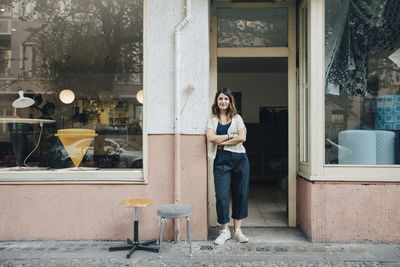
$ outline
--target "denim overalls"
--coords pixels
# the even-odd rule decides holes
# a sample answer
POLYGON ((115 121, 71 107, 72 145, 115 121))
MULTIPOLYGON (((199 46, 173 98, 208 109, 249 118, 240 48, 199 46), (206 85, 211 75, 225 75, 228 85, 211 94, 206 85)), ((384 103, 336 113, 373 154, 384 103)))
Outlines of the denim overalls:
MULTIPOLYGON (((216 205, 218 224, 225 224, 229 222, 229 209, 230 199, 229 194, 231 188, 232 194, 232 219, 242 219, 248 217, 248 201, 249 179, 249 162, 246 153, 237 153, 228 151, 218 148, 214 163, 214 167, 213 171, 214 175, 214 181, 216 196, 216 205)), ((230 124, 222 125, 218 123, 216 133, 220 135, 222 134, 226 134, 230 124)))

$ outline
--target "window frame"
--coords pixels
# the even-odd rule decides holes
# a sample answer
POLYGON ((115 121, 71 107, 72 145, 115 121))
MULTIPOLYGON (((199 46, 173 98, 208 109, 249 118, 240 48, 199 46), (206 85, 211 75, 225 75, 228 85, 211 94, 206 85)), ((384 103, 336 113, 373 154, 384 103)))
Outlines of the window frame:
POLYGON ((307 38, 306 42, 307 46, 307 55, 309 52, 309 45, 310 41, 309 36, 310 23, 309 8, 310 4, 308 0, 303 0, 299 6, 299 49, 299 82, 298 87, 299 115, 299 123, 298 128, 299 134, 298 138, 299 144, 299 171, 306 174, 310 173, 310 134, 309 136, 310 128, 310 121, 309 100, 310 96, 309 89, 310 74, 309 65, 309 56, 307 56, 307 74, 308 88, 307 101, 306 99, 307 106, 305 106, 305 101, 303 93, 303 72, 304 60, 303 55, 304 45, 304 29, 303 24, 304 18, 307 22, 307 35, 306 33, 307 38), (307 7, 307 18, 304 17, 303 11, 307 7), (305 110, 307 110, 307 118, 304 117, 305 110), (307 155, 307 160, 304 160, 304 156, 305 152, 307 155), (306 132, 304 126, 308 127, 306 132))
POLYGON ((309 81, 310 95, 310 103, 314 104, 309 106, 310 112, 310 127, 309 140, 314 140, 310 145, 311 149, 309 152, 310 173, 299 170, 297 174, 311 181, 330 181, 357 182, 361 181, 374 182, 400 182, 400 165, 353 165, 325 164, 325 92, 324 88, 325 80, 325 75, 323 70, 325 69, 325 0, 309 0, 309 28, 310 26, 309 39, 314 41, 309 43, 309 69, 312 74, 309 81))
MULTIPOLYGON (((75 171, 67 169, 40 170, 20 171, 2 171, 0 168, 0 184, 148 184, 148 147, 147 124, 147 108, 146 101, 143 101, 143 145, 142 149, 143 153, 143 169, 109 169, 91 170, 75 171), (111 177, 119 177, 116 179, 111 177)), ((147 81, 146 68, 147 64, 146 49, 147 44, 146 23, 148 17, 147 13, 148 9, 148 0, 143 0, 143 69, 143 87, 144 99, 147 99, 147 81)))

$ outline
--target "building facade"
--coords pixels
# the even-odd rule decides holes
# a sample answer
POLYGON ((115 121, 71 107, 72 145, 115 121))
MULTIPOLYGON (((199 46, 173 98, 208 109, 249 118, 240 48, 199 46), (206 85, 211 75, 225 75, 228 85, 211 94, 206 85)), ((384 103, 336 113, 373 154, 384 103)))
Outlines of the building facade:
MULTIPOLYGON (((139 209, 140 235, 144 240, 158 236, 157 206, 172 203, 185 203, 194 207, 191 219, 192 239, 206 240, 208 228, 216 225, 212 162, 207 157, 205 126, 218 87, 230 87, 234 93, 238 109, 244 120, 248 133, 245 145, 251 164, 250 214, 243 226, 298 227, 313 241, 376 242, 400 242, 400 171, 399 167, 400 93, 400 38, 397 32, 399 4, 395 1, 314 0, 292 1, 181 0, 103 1, 62 1, 40 5, 38 1, 16 1, 1 7, 1 117, 0 212, 0 240, 79 240, 84 239, 121 240, 132 234, 132 211, 117 205, 121 200, 132 198, 148 198, 154 202, 151 206, 139 209), (17 90, 34 102, 28 107, 19 106, 17 90)), ((165 238, 172 239, 176 233, 185 240, 185 224, 177 221, 166 224, 165 238)))

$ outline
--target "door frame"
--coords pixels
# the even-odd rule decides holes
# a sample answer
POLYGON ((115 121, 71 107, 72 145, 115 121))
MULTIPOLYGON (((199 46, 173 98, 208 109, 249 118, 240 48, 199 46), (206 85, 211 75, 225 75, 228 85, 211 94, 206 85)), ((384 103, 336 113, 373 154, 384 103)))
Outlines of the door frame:
MULTIPOLYGON (((211 11, 210 53, 210 110, 214 100, 214 97, 217 91, 217 59, 223 57, 234 57, 238 58, 243 57, 284 57, 288 58, 288 227, 296 227, 296 181, 297 159, 297 145, 296 141, 297 125, 297 104, 296 71, 296 2, 280 2, 278 3, 220 3, 212 4, 211 11), (288 47, 249 47, 217 48, 217 8, 281 8, 288 8, 288 47)), ((209 226, 216 226, 217 221, 216 217, 215 196, 213 170, 213 160, 208 157, 208 222, 209 226)))

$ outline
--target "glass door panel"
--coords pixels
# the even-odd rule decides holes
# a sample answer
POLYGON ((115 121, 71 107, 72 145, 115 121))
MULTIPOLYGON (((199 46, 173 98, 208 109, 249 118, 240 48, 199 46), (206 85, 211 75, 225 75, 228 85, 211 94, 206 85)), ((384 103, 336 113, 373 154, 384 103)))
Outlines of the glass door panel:
POLYGON ((288 8, 218 8, 218 18, 217 22, 218 26, 218 47, 288 47, 288 8))

